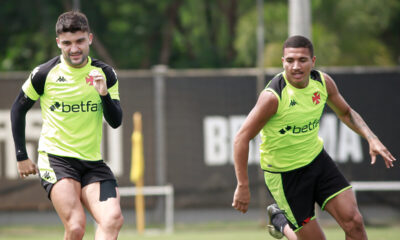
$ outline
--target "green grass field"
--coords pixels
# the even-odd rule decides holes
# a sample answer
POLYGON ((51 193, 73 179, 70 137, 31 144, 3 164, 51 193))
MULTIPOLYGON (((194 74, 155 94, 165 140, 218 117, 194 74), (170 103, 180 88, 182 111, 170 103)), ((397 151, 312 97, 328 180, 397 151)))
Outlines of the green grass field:
MULTIPOLYGON (((212 222, 214 223, 176 225, 174 233, 170 234, 149 232, 142 235, 135 233, 133 225, 125 225, 122 230, 119 237, 120 240, 150 240, 154 239, 171 240, 243 240, 272 239, 264 228, 260 227, 258 223, 254 222, 212 222)), ((63 230, 62 226, 54 226, 50 227, 40 226, 0 226, 0 239, 5 240, 23 240, 63 239, 63 230)), ((368 236, 370 240, 395 240, 400 239, 400 226, 367 227, 368 236)), ((327 239, 337 240, 344 239, 344 234, 340 228, 329 226, 324 226, 324 230, 326 234, 327 239)), ((85 240, 94 239, 94 234, 93 227, 89 226, 84 238, 85 240)))

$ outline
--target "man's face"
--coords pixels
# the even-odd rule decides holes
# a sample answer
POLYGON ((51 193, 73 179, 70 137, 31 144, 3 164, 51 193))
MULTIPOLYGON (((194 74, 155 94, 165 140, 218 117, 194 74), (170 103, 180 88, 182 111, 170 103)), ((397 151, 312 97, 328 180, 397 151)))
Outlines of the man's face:
POLYGON ((84 66, 87 62, 89 53, 89 49, 92 42, 93 36, 92 34, 87 32, 78 31, 73 33, 71 32, 67 32, 59 34, 56 40, 58 46, 61 50, 63 57, 66 61, 71 67, 79 68, 84 66))
POLYGON ((310 71, 314 67, 315 63, 315 56, 311 57, 310 52, 308 48, 285 48, 283 52, 282 62, 286 75, 287 79, 290 83, 296 87, 301 88, 305 88, 308 84, 310 71))

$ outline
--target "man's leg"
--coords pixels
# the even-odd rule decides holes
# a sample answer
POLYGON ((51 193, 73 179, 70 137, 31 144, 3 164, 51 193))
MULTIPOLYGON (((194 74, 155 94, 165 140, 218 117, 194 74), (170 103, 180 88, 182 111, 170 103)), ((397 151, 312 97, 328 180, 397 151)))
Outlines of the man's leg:
POLYGON ((286 225, 283 230, 283 232, 285 236, 288 240, 298 240, 296 233, 291 229, 289 225, 286 225))
POLYGON ((297 238, 295 234, 292 229, 291 229, 285 216, 283 211, 278 208, 277 204, 272 204, 267 207, 267 211, 269 220, 268 230, 271 236, 272 236, 277 239, 281 239, 284 235, 285 236, 290 240, 296 240, 297 238))
POLYGON ((82 201, 85 205, 94 218, 98 225, 95 238, 97 240, 108 239, 106 240, 117 239, 118 237, 119 231, 122 226, 123 222, 123 218, 120 205, 120 198, 117 187, 115 190, 116 192, 116 197, 106 197, 106 199, 100 199, 101 191, 99 182, 89 184, 82 189, 82 201))
POLYGON ((351 189, 347 189, 335 197, 329 200, 325 206, 325 210, 331 214, 336 220, 341 227, 345 232, 347 240, 360 239, 361 240, 367 239, 367 237, 362 217, 359 211, 353 191, 351 189))
POLYGON ((300 230, 296 232, 296 234, 299 240, 324 240, 326 239, 324 234, 317 220, 315 218, 304 225, 300 230))
MULTIPOLYGON (((324 240, 326 239, 324 234, 319 224, 315 218, 303 226, 300 230, 295 233, 290 227, 287 223, 284 227, 282 231, 283 235, 289 240, 324 240)), ((278 239, 282 238, 280 236, 275 234, 275 235, 271 234, 270 230, 270 234, 274 237, 278 239)))
POLYGON ((50 197, 54 207, 64 225, 65 231, 64 240, 79 240, 83 238, 85 231, 86 220, 86 216, 82 205, 80 200, 81 194, 81 184, 75 180, 70 178, 64 178, 55 184, 52 189, 50 197))
MULTIPOLYGON (((317 222, 316 219, 312 220, 308 223, 296 233, 291 229, 289 225, 285 225, 284 229, 283 230, 283 235, 289 240, 324 240, 326 239, 324 234, 318 222, 317 222)), ((280 239, 280 237, 275 237, 274 235, 275 238, 280 239)))
POLYGON ((267 209, 271 226, 272 227, 268 226, 269 233, 275 238, 280 239, 284 236, 289 240, 305 239, 310 240, 324 240, 325 238, 324 234, 318 223, 315 219, 310 221, 306 224, 296 233, 291 229, 285 216, 283 211, 279 209, 276 204, 271 204, 267 209))

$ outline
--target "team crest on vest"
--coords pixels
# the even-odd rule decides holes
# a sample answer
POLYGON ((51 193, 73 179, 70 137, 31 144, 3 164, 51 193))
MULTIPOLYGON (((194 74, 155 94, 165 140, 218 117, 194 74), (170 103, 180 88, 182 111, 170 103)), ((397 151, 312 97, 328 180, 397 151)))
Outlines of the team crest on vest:
POLYGON ((90 75, 85 78, 86 79, 86 83, 90 85, 91 87, 93 84, 94 79, 93 76, 90 76, 90 75))
POLYGON ((312 100, 315 105, 319 104, 321 100, 320 94, 318 91, 314 93, 312 97, 312 100))

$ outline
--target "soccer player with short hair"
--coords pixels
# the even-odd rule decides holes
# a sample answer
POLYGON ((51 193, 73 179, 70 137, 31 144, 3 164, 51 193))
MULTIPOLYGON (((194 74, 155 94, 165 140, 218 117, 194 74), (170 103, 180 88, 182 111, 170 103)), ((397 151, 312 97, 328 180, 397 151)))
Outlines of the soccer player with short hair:
POLYGON ((368 141, 372 160, 371 164, 375 163, 377 155, 382 155, 387 168, 393 167, 393 163, 396 159, 392 155, 370 129, 359 114, 351 108, 342 96, 332 78, 325 73, 313 69, 316 59, 313 52, 313 45, 307 38, 300 36, 291 36, 284 43, 282 60, 284 71, 275 76, 261 93, 256 104, 249 114, 235 138, 234 145, 234 160, 237 185, 233 200, 232 206, 243 213, 247 212, 250 196, 247 168, 249 147, 249 143, 260 131, 262 142, 260 147, 261 161, 261 167, 264 171, 265 181, 268 189, 277 204, 268 207, 268 213, 274 228, 269 228, 270 234, 277 238, 285 236, 289 239, 326 239, 315 217, 314 207, 316 203, 334 217, 344 231, 347 239, 367 239, 362 217, 358 209, 355 197, 350 185, 338 169, 336 165, 324 149, 322 139, 318 137, 319 123, 326 103, 336 114, 341 121, 368 141))
POLYGON ((117 239, 119 231, 123 223, 123 218, 120 205, 120 198, 115 177, 110 169, 102 159, 100 148, 102 136, 103 116, 111 127, 116 128, 120 126, 122 121, 122 110, 120 106, 117 76, 113 68, 106 64, 89 56, 89 51, 93 38, 86 15, 77 11, 70 11, 60 15, 56 24, 56 42, 61 51, 60 55, 35 68, 25 82, 11 109, 12 130, 16 149, 17 165, 20 177, 24 178, 32 174, 39 173, 42 185, 64 225, 65 229, 64 239, 82 239, 85 232, 86 217, 84 207, 89 211, 97 223, 96 239, 117 239), (28 157, 25 145, 25 122, 26 114, 39 98, 43 123, 38 149, 38 166, 28 157))

